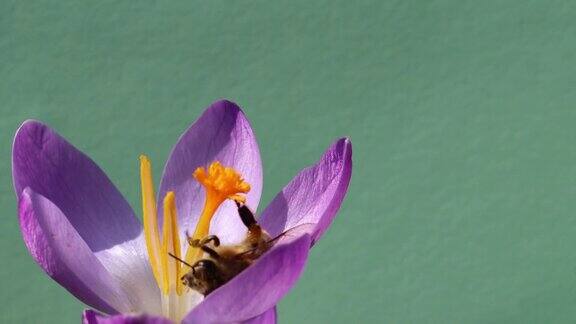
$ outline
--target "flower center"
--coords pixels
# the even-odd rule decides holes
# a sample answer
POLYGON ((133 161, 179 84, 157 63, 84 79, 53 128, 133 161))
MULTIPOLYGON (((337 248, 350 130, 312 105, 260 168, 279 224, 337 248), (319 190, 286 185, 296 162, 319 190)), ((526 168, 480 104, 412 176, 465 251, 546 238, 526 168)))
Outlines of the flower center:
MULTIPOLYGON (((169 254, 182 258, 175 199, 175 194, 171 191, 165 195, 163 203, 163 218, 162 237, 158 228, 157 211, 150 160, 145 156, 140 155, 140 168, 142 195, 143 219, 145 238, 150 263, 154 277, 162 294, 162 305, 163 315, 175 321, 180 321, 195 303, 190 295, 185 293, 184 285, 180 279, 189 269, 185 269, 175 258, 171 258, 169 254)), ((219 207, 227 198, 240 202, 245 202, 244 194, 250 190, 250 185, 244 181, 239 173, 232 168, 224 167, 218 162, 212 162, 207 171, 202 167, 196 169, 193 174, 194 178, 203 185, 206 191, 206 197, 203 210, 199 219, 192 238, 201 239, 208 235, 211 219, 219 207)), ((201 258, 203 253, 200 249, 189 246, 186 252, 186 263, 193 264, 201 258)))
MULTIPOLYGON (((238 172, 231 168, 222 166, 219 162, 213 162, 209 167, 207 173, 204 168, 200 167, 195 170, 193 174, 194 178, 203 185, 206 191, 206 197, 204 207, 192 238, 200 240, 208 235, 210 222, 217 209, 226 199, 230 199, 245 203, 245 197, 238 194, 242 193, 247 193, 250 189, 250 185, 243 180, 238 172)), ((186 261, 191 264, 199 259, 203 253, 199 248, 194 248, 190 247, 187 251, 186 256, 186 261)))

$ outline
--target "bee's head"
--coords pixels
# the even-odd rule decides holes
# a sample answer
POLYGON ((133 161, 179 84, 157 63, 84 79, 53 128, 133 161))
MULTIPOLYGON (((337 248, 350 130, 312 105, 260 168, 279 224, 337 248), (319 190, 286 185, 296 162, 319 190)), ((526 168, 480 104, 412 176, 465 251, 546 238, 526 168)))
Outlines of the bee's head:
POLYGON ((181 278, 182 283, 184 286, 191 287, 190 273, 184 274, 181 278))
POLYGON ((209 260, 200 260, 192 266, 192 270, 183 276, 181 278, 183 284, 200 293, 206 296, 222 284, 220 274, 216 265, 213 261, 209 260))

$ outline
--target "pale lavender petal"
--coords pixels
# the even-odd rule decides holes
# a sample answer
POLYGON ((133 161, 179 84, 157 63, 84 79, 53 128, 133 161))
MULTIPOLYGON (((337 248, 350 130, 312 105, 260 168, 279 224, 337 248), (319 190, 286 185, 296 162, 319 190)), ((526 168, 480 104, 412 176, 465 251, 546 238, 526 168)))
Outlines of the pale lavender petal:
POLYGON ((273 308, 260 315, 245 321, 241 322, 243 324, 275 324, 277 321, 277 312, 276 307, 273 308))
POLYGON ((340 206, 346 193, 351 176, 352 166, 352 146, 349 139, 344 138, 337 141, 329 148, 315 165, 304 169, 277 195, 263 213, 260 221, 263 226, 273 236, 293 227, 306 223, 316 224, 311 233, 313 243, 317 241, 330 225, 340 206))
POLYGON ((124 314, 108 316, 103 315, 96 312, 92 310, 84 310, 82 317, 82 323, 85 324, 172 324, 173 322, 163 317, 144 314, 124 314))
POLYGON ((51 201, 27 188, 22 193, 19 203, 19 221, 24 241, 28 249, 35 260, 46 273, 83 302, 102 311, 110 313, 131 311, 130 297, 123 292, 117 282, 94 255, 58 207, 54 205, 51 201))
POLYGON ((232 280, 209 295, 184 319, 183 323, 221 323, 245 321, 261 314, 275 306, 280 299, 289 291, 296 282, 303 270, 306 262, 311 241, 308 233, 297 236, 285 236, 268 252, 261 257, 257 262, 242 272, 232 280))
POLYGON ((13 145, 13 180, 17 197, 27 187, 44 196, 57 205, 68 218, 70 222, 94 252, 104 250, 116 245, 135 238, 141 233, 142 229, 130 206, 100 168, 89 158, 47 126, 37 121, 30 120, 23 123, 16 133, 13 145))
MULTIPOLYGON (((200 184, 193 179, 192 174, 197 167, 207 166, 214 161, 219 161, 225 166, 232 167, 241 173, 245 180, 251 185, 251 189, 247 196, 247 205, 255 211, 258 205, 262 188, 262 171, 259 150, 254 134, 248 121, 239 107, 235 104, 225 99, 212 104, 194 124, 184 132, 173 149, 165 166, 159 193, 159 201, 169 191, 175 191, 181 235, 186 231, 192 232, 203 207, 205 194, 200 184)), ((245 228, 238 217, 234 203, 228 201, 223 204, 212 220, 211 232, 218 233, 224 243, 239 240, 245 232, 245 228)), ((162 211, 159 210, 159 220, 161 224, 162 211)))
POLYGON ((88 157, 47 126, 37 121, 30 120, 23 123, 15 135, 13 146, 12 166, 14 186, 17 196, 27 187, 47 198, 59 208, 72 226, 98 259, 121 284, 128 294, 146 297, 141 300, 141 307, 148 309, 157 308, 160 301, 158 290, 147 260, 147 253, 143 240, 141 224, 124 198, 100 168, 88 157))

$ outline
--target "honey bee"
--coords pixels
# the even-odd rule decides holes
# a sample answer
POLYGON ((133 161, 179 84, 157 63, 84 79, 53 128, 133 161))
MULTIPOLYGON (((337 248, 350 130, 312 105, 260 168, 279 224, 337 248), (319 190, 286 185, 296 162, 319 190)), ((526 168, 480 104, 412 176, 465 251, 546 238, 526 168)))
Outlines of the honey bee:
POLYGON ((284 233, 272 239, 270 236, 257 222, 254 215, 246 205, 237 202, 238 213, 243 223, 247 228, 246 236, 240 243, 231 245, 220 245, 220 239, 215 235, 209 235, 202 239, 193 239, 187 235, 188 244, 192 247, 201 249, 204 253, 203 258, 191 265, 171 254, 170 255, 174 258, 191 268, 192 269, 181 278, 183 284, 205 296, 209 294, 226 283, 257 260, 259 257, 270 249, 275 241, 281 237, 284 233))

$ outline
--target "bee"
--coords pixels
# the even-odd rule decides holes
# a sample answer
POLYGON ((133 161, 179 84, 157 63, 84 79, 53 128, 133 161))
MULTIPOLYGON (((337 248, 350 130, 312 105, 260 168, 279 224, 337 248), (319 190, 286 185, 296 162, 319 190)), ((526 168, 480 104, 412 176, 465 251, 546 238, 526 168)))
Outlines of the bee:
POLYGON ((191 268, 190 271, 181 277, 182 283, 192 289, 206 296, 229 281, 257 260, 262 255, 270 249, 275 241, 281 237, 284 233, 272 239, 268 233, 258 224, 253 213, 246 205, 237 202, 238 213, 243 223, 247 228, 247 232, 245 237, 240 243, 231 245, 220 245, 220 239, 215 235, 209 235, 202 239, 194 239, 187 235, 188 244, 192 247, 201 249, 204 253, 203 258, 191 265, 171 254, 169 255, 191 268))

